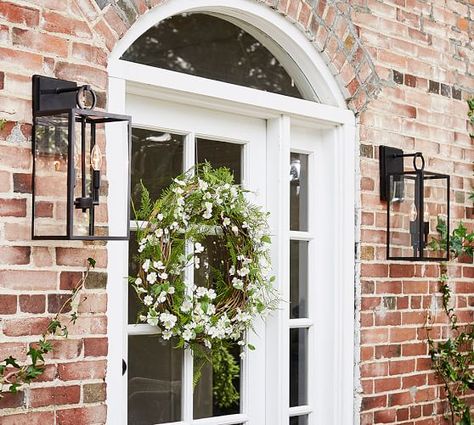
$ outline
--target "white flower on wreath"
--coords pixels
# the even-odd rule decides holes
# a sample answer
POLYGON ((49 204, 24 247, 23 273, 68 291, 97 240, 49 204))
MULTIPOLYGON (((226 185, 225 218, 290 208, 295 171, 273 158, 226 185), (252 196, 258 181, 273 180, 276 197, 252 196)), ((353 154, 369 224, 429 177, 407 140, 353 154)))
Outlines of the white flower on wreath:
POLYGON ((139 277, 135 279, 135 285, 139 286, 143 284, 143 282, 141 278, 139 277))
POLYGON ((143 300, 144 305, 146 306, 150 306, 153 302, 153 297, 149 295, 146 295, 143 300))
POLYGON ((146 279, 150 284, 154 284, 157 280, 157 274, 156 272, 152 272, 148 274, 146 279))
POLYGON ((215 305, 211 304, 209 304, 207 308, 206 314, 210 316, 214 315, 216 311, 216 309, 215 305))
POLYGON ((186 313, 192 310, 193 306, 193 304, 188 300, 184 300, 180 308, 180 310, 184 313, 186 313))
POLYGON ((175 187, 171 190, 178 195, 180 195, 184 193, 184 190, 180 187, 175 187))
POLYGON ((236 277, 235 276, 232 280, 232 284, 235 289, 242 290, 244 285, 244 282, 240 279, 236 277))
POLYGON ((201 298, 205 296, 208 293, 207 288, 203 287, 198 287, 196 291, 196 296, 197 298, 201 298))
POLYGON ((165 267, 162 261, 154 261, 153 263, 153 267, 158 270, 162 270, 166 268, 165 267))
POLYGON ((249 268, 245 267, 240 268, 242 269, 237 270, 237 274, 242 277, 244 277, 249 274, 250 271, 249 268))
POLYGON ((189 329, 185 329, 182 334, 183 339, 186 341, 190 341, 190 340, 195 338, 196 336, 196 334, 193 330, 189 329))
POLYGON ((199 253, 198 254, 203 252, 204 251, 204 247, 201 243, 197 242, 196 242, 194 247, 195 253, 199 253))
POLYGON ((194 263, 195 269, 199 269, 200 267, 200 258, 196 256, 195 258, 194 256, 194 263))
POLYGON ((145 272, 149 272, 148 271, 150 267, 151 263, 150 259, 146 259, 143 264, 142 267, 142 268, 145 272))
POLYGON ((175 287, 171 286, 170 286, 167 292, 169 293, 167 294, 173 295, 175 292, 175 287))
POLYGON ((147 323, 152 326, 158 326, 159 320, 158 316, 156 316, 148 314, 147 319, 147 323))
POLYGON ((161 313, 160 318, 161 323, 163 324, 166 329, 171 329, 175 326, 177 319, 178 318, 174 315, 170 313, 164 312, 165 313, 161 313))
POLYGON ((182 180, 176 178, 175 177, 174 182, 181 186, 185 186, 186 184, 186 182, 182 180))
POLYGON ((172 336, 173 334, 171 330, 164 330, 162 333, 162 338, 165 340, 169 340, 172 336))
POLYGON ((157 219, 160 221, 162 221, 164 217, 163 214, 159 213, 157 216, 157 219))
POLYGON ((214 300, 217 296, 217 295, 214 289, 213 290, 212 288, 207 291, 207 295, 210 300, 214 300))
POLYGON ((162 280, 166 280, 168 278, 168 274, 165 272, 163 272, 159 274, 159 276, 162 280))
POLYGON ((160 303, 164 303, 166 301, 167 297, 167 292, 165 291, 161 291, 158 297, 157 296, 157 301, 160 305, 160 303))
POLYGON ((231 228, 232 232, 237 236, 239 232, 239 230, 237 226, 235 225, 234 224, 231 228))
POLYGON ((230 225, 231 221, 230 218, 226 217, 224 217, 223 222, 223 226, 225 226, 225 227, 229 225, 230 225))
POLYGON ((155 236, 159 238, 163 236, 163 229, 161 228, 159 228, 155 230, 155 236))
POLYGON ((201 179, 198 179, 198 186, 200 190, 205 191, 208 189, 208 183, 205 181, 201 179))

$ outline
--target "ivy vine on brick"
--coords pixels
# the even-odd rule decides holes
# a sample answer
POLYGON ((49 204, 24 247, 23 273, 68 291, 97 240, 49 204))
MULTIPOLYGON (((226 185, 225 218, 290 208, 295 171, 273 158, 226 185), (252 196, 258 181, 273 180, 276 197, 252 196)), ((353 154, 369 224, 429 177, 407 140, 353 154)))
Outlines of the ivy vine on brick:
POLYGON ((64 312, 66 308, 70 307, 69 318, 69 323, 74 324, 77 319, 77 311, 80 304, 80 294, 84 286, 90 270, 96 266, 96 261, 92 258, 88 258, 86 268, 81 278, 73 288, 71 296, 67 298, 53 318, 49 322, 47 327, 37 342, 31 344, 27 353, 28 359, 22 366, 19 361, 11 355, 0 362, 0 398, 7 393, 15 393, 19 391, 22 386, 29 384, 42 375, 45 370, 45 361, 44 356, 52 351, 53 347, 50 341, 50 337, 57 336, 68 337, 68 327, 61 320, 64 312))

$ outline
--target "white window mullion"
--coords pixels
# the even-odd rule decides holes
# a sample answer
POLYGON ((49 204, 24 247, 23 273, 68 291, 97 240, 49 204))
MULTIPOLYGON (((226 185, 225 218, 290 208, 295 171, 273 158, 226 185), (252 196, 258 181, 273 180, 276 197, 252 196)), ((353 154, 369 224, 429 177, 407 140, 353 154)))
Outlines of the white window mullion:
POLYGON ((275 189, 267 191, 267 209, 272 212, 269 219, 272 237, 271 255, 277 287, 283 300, 279 309, 272 314, 272 318, 267 321, 267 353, 271 353, 267 358, 266 364, 267 370, 266 394, 267 424, 278 425, 288 425, 289 387, 289 333, 288 329, 289 311, 289 266, 288 262, 289 254, 289 183, 290 145, 290 117, 282 116, 267 121, 267 164, 269 164, 267 176, 267 187, 275 189))
MULTIPOLYGON (((183 357, 182 396, 182 418, 186 424, 191 423, 193 416, 193 357, 190 349, 185 349, 183 357)), ((196 142, 196 138, 194 133, 188 133, 185 138, 184 153, 184 170, 188 170, 195 165, 196 142)), ((194 281, 194 265, 192 261, 185 269, 185 281, 187 282, 188 288, 192 288, 194 281)), ((185 255, 187 256, 193 253, 193 247, 192 243, 187 242, 185 255)))

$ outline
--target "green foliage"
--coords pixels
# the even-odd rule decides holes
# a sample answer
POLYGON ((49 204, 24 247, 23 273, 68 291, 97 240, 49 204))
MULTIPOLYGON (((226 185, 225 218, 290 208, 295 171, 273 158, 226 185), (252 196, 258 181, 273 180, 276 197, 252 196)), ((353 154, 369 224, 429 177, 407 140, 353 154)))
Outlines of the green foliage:
MULTIPOLYGON (((91 258, 87 258, 87 269, 72 291, 72 295, 66 300, 57 313, 49 322, 46 329, 37 342, 31 344, 27 353, 29 360, 26 364, 20 365, 14 357, 10 356, 4 359, 0 364, 0 399, 4 393, 16 393, 22 386, 30 383, 42 375, 45 369, 45 361, 44 356, 52 351, 53 347, 48 338, 58 336, 68 337, 68 330, 67 326, 62 324, 61 317, 66 306, 75 306, 76 310, 79 305, 80 293, 88 276, 90 269, 95 267, 96 261, 91 258)), ((77 318, 77 314, 74 308, 70 314, 70 322, 74 323, 77 318)))
POLYGON ((7 122, 7 120, 5 119, 0 119, 0 131, 4 129, 7 122))
MULTIPOLYGON (((428 328, 428 344, 433 368, 443 383, 449 407, 449 418, 452 425, 472 425, 473 421, 470 412, 470 406, 462 399, 468 389, 474 389, 474 324, 459 326, 455 308, 451 305, 452 294, 449 284, 449 277, 447 273, 447 266, 444 262, 440 267, 439 290, 442 296, 442 302, 443 310, 449 320, 450 334, 446 340, 436 341, 430 336, 430 328, 428 328)), ((450 259, 454 260, 465 255, 472 257, 474 236, 461 222, 452 232, 449 238, 450 259)), ((434 249, 447 249, 447 226, 445 221, 438 219, 437 229, 440 235, 438 239, 432 241, 430 246, 434 249)))

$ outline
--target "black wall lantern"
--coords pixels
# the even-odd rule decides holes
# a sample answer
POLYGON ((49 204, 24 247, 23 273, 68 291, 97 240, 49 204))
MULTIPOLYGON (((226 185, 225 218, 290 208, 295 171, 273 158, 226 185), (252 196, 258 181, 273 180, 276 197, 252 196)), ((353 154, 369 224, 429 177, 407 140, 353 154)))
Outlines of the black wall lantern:
POLYGON ((125 240, 129 234, 129 209, 131 117, 94 110, 96 102, 96 93, 88 86, 78 86, 73 82, 35 75, 33 79, 33 148, 32 239, 125 240), (126 164, 105 164, 104 155, 106 132, 110 132, 117 140, 107 140, 114 145, 114 149, 122 149, 126 154, 126 164), (109 172, 118 166, 120 170, 114 174, 119 181, 114 182, 114 190, 113 199, 120 199, 121 204, 114 204, 114 216, 120 216, 119 220, 111 216, 111 211, 106 207, 109 196, 109 172), (112 131, 109 126, 117 126, 112 131))
POLYGON ((449 250, 435 250, 429 245, 432 238, 440 238, 436 228, 439 220, 443 220, 447 226, 447 246, 449 246, 450 198, 450 179, 448 175, 425 171, 425 160, 420 152, 406 154, 400 149, 380 145, 379 151, 380 167, 380 199, 387 202, 387 259, 394 260, 421 261, 441 261, 448 260, 449 250), (405 171, 404 164, 405 158, 412 158, 412 171, 405 171))

